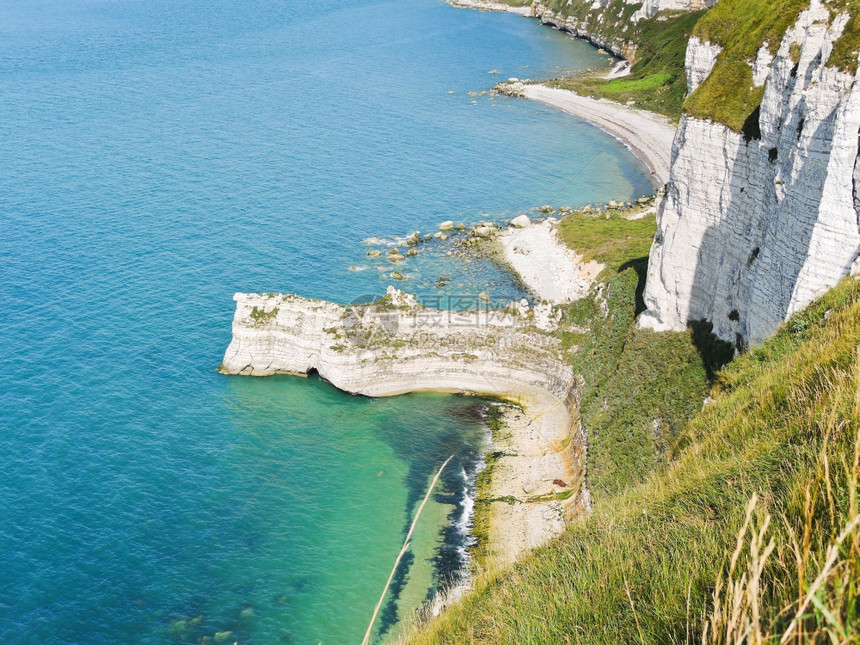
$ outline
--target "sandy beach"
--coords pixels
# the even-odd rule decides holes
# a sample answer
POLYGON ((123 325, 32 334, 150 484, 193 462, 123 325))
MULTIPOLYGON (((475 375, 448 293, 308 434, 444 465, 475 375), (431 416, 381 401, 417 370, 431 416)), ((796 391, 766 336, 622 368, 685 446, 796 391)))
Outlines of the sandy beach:
POLYGON ((491 502, 487 567, 493 568, 510 564, 522 555, 562 533, 569 517, 588 497, 582 486, 584 443, 576 439, 570 440, 573 418, 567 406, 553 397, 524 399, 522 407, 504 406, 502 436, 496 439, 496 447, 502 454, 494 464, 491 502))
POLYGON ((502 232, 498 238, 505 262, 511 266, 538 299, 555 304, 569 303, 587 296, 597 276, 605 266, 596 262, 584 262, 582 258, 566 246, 557 236, 557 221, 552 217, 541 223, 534 223, 521 228, 511 227, 502 232))
POLYGON ((669 177, 672 144, 677 128, 669 119, 650 112, 633 109, 624 105, 604 99, 597 99, 581 96, 571 91, 547 87, 539 84, 507 83, 502 85, 501 91, 540 102, 568 113, 601 129, 623 142, 638 157, 646 164, 651 171, 657 186, 665 185, 669 177))

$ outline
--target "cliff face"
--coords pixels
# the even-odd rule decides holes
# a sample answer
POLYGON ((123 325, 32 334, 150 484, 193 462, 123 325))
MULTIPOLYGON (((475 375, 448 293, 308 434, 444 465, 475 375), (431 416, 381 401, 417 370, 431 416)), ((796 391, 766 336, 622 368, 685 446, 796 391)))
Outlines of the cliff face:
MULTIPOLYGON (((709 8, 716 4, 717 0, 643 0, 641 8, 634 13, 634 21, 643 18, 649 18, 653 16, 661 10, 683 10, 688 11, 709 8)), ((638 0, 624 0, 628 4, 639 4, 638 0)))
MULTIPOLYGON (((707 319, 713 322, 716 335, 741 347, 762 342, 785 319, 836 284, 856 263, 860 248, 858 141, 860 129, 860 95, 857 76, 827 66, 828 59, 847 22, 847 14, 833 15, 819 0, 815 0, 784 36, 774 57, 765 43, 751 63, 753 84, 765 87, 759 115, 753 114, 740 134, 721 124, 688 116, 682 118, 673 146, 673 160, 667 196, 658 215, 659 227, 650 255, 645 297, 648 310, 639 321, 642 326, 658 329, 682 329, 690 321, 707 319)), ((693 37, 689 43, 686 60, 689 89, 694 91, 710 74, 721 48, 693 37)))

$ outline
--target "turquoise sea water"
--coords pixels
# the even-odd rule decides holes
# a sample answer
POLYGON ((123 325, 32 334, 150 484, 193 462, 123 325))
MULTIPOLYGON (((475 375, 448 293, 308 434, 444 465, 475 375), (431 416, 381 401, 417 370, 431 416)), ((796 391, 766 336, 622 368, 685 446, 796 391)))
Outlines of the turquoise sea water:
MULTIPOLYGON (((0 643, 198 643, 219 636, 226 643, 354 643, 360 640, 414 509, 437 465, 451 453, 457 456, 425 517, 381 623, 386 630, 432 590, 436 575, 454 573, 463 541, 449 525, 461 518, 466 476, 478 466, 485 433, 480 400, 431 394, 376 400, 346 395, 317 380, 227 378, 214 372, 229 341, 234 291, 281 291, 341 301, 383 291, 390 279, 365 258, 364 238, 433 230, 440 220, 501 219, 539 205, 628 198, 649 192, 641 167, 614 139, 538 104, 470 94, 509 76, 541 78, 606 62, 593 49, 519 17, 456 10, 434 0, 319 2, 239 0, 28 0, 0 3, 0 452, 0 643)), ((490 283, 498 296, 520 296, 516 283, 488 264, 456 266, 443 267, 465 291, 490 283)), ((418 290, 430 290, 438 268, 429 262, 402 265, 418 290)))

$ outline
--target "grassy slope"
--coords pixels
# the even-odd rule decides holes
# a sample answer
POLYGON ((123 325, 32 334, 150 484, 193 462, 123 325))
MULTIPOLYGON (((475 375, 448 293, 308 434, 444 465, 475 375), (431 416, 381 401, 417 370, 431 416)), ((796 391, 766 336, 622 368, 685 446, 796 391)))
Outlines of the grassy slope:
POLYGON ((600 279, 605 282, 606 316, 598 298, 590 298, 568 306, 564 311, 567 330, 561 332, 565 347, 571 348, 570 359, 577 373, 584 377, 581 417, 590 434, 588 474, 592 491, 599 497, 601 493, 618 490, 642 478, 665 460, 665 449, 673 443, 680 428, 697 411, 708 392, 708 372, 695 345, 693 332, 659 334, 634 328, 634 319, 642 308, 640 289, 647 264, 647 254, 656 229, 654 215, 633 222, 614 212, 607 217, 576 214, 563 219, 560 230, 561 238, 585 257, 608 264, 600 279))
POLYGON ((854 75, 858 67, 858 55, 860 55, 860 26, 857 21, 860 17, 860 0, 830 0, 826 3, 834 13, 848 12, 850 17, 843 32, 843 36, 834 44, 834 49, 828 61, 829 65, 854 75))
POLYGON ((636 107, 664 114, 675 120, 679 119, 686 89, 686 75, 684 69, 684 62, 687 39, 704 12, 663 13, 651 19, 640 21, 636 27, 629 30, 628 38, 638 43, 634 64, 629 76, 609 81, 593 76, 585 76, 557 81, 556 85, 583 94, 606 98, 625 103, 632 101, 636 107))
MULTIPOLYGON (((750 63, 755 60, 757 50, 767 42, 771 53, 775 54, 787 30, 795 23, 800 12, 809 7, 809 0, 721 0, 695 27, 693 34, 703 40, 721 45, 723 49, 710 76, 684 103, 684 110, 695 117, 722 122, 739 133, 761 103, 764 87, 754 88, 750 63)), ((857 23, 860 4, 857 0, 825 0, 833 15, 847 10, 851 17, 841 37, 836 43, 827 64, 853 74, 857 68, 857 56, 860 51, 860 32, 857 23)))
POLYGON ((711 74, 684 104, 685 111, 694 116, 724 123, 739 133, 749 117, 761 103, 764 87, 754 88, 750 63, 763 43, 768 42, 774 55, 786 30, 796 22, 798 14, 809 6, 809 0, 721 0, 695 27, 693 34, 701 40, 718 44, 723 47, 711 74))
MULTIPOLYGON (((700 635, 703 623, 715 619, 720 633, 727 631, 711 614, 713 589, 734 546, 749 497, 759 494, 756 524, 769 512, 774 518, 768 534, 776 537, 776 548, 762 574, 761 592, 754 594, 764 632, 785 630, 791 611, 779 612, 797 600, 817 573, 827 545, 858 506, 850 500, 857 470, 853 449, 860 415, 857 348, 860 343, 860 282, 850 279, 793 319, 762 348, 740 358, 719 373, 712 393, 717 402, 698 412, 708 388, 707 374, 719 365, 719 347, 707 343, 707 329, 678 334, 654 334, 632 328, 641 267, 636 264, 651 221, 602 220, 578 215, 565 223, 562 235, 575 236, 586 255, 610 262, 606 273, 608 315, 604 318, 597 298, 573 306, 565 313, 568 324, 593 327, 592 334, 564 333, 574 363, 586 378, 582 417, 590 432, 589 477, 595 500, 594 515, 573 524, 562 538, 541 549, 512 568, 480 580, 476 592, 411 639, 419 643, 687 642, 688 630, 700 635), (609 235, 626 239, 618 248, 606 242, 609 235), (790 547, 793 531, 800 555, 796 559, 790 547), (815 498, 804 512, 805 490, 815 498), (854 463, 854 480, 842 475, 854 463), (826 470, 819 455, 829 454, 826 470)), ((842 580, 841 591, 832 582, 819 593, 817 601, 839 625, 860 619, 857 585, 860 578, 860 543, 856 530, 842 545, 835 575, 842 580)), ((812 602, 804 630, 818 630, 829 618, 812 602)), ((746 546, 733 577, 739 578, 751 551, 746 546)), ((752 609, 742 603, 742 616, 752 616, 752 609)))

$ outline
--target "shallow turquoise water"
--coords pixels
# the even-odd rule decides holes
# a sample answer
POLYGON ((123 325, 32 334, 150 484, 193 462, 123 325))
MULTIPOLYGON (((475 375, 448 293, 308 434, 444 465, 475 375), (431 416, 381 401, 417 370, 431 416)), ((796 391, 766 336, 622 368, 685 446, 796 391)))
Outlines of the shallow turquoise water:
MULTIPOLYGON (((374 400, 344 395, 318 380, 230 378, 213 372, 229 340, 233 291, 282 291, 343 301, 383 290, 391 278, 366 265, 364 238, 431 230, 442 220, 500 219, 538 205, 630 198, 649 191, 642 169, 620 144, 592 128, 531 102, 468 95, 508 76, 540 78, 604 62, 592 49, 519 17, 456 10, 432 0, 331 2, 48 0, 0 4, 0 295, 0 447, 4 461, 0 474, 0 640, 5 643, 190 643, 230 630, 229 642, 347 643, 359 641, 415 506, 437 464, 451 453, 459 455, 421 529, 406 584, 382 621, 387 626, 429 591, 442 528, 458 514, 464 470, 474 468, 485 432, 476 399, 429 395, 374 400)), ((490 283, 496 296, 520 296, 511 278, 488 265, 452 265, 444 267, 457 289, 476 290, 490 283)), ((406 263, 417 289, 431 290, 436 267, 406 263)))

